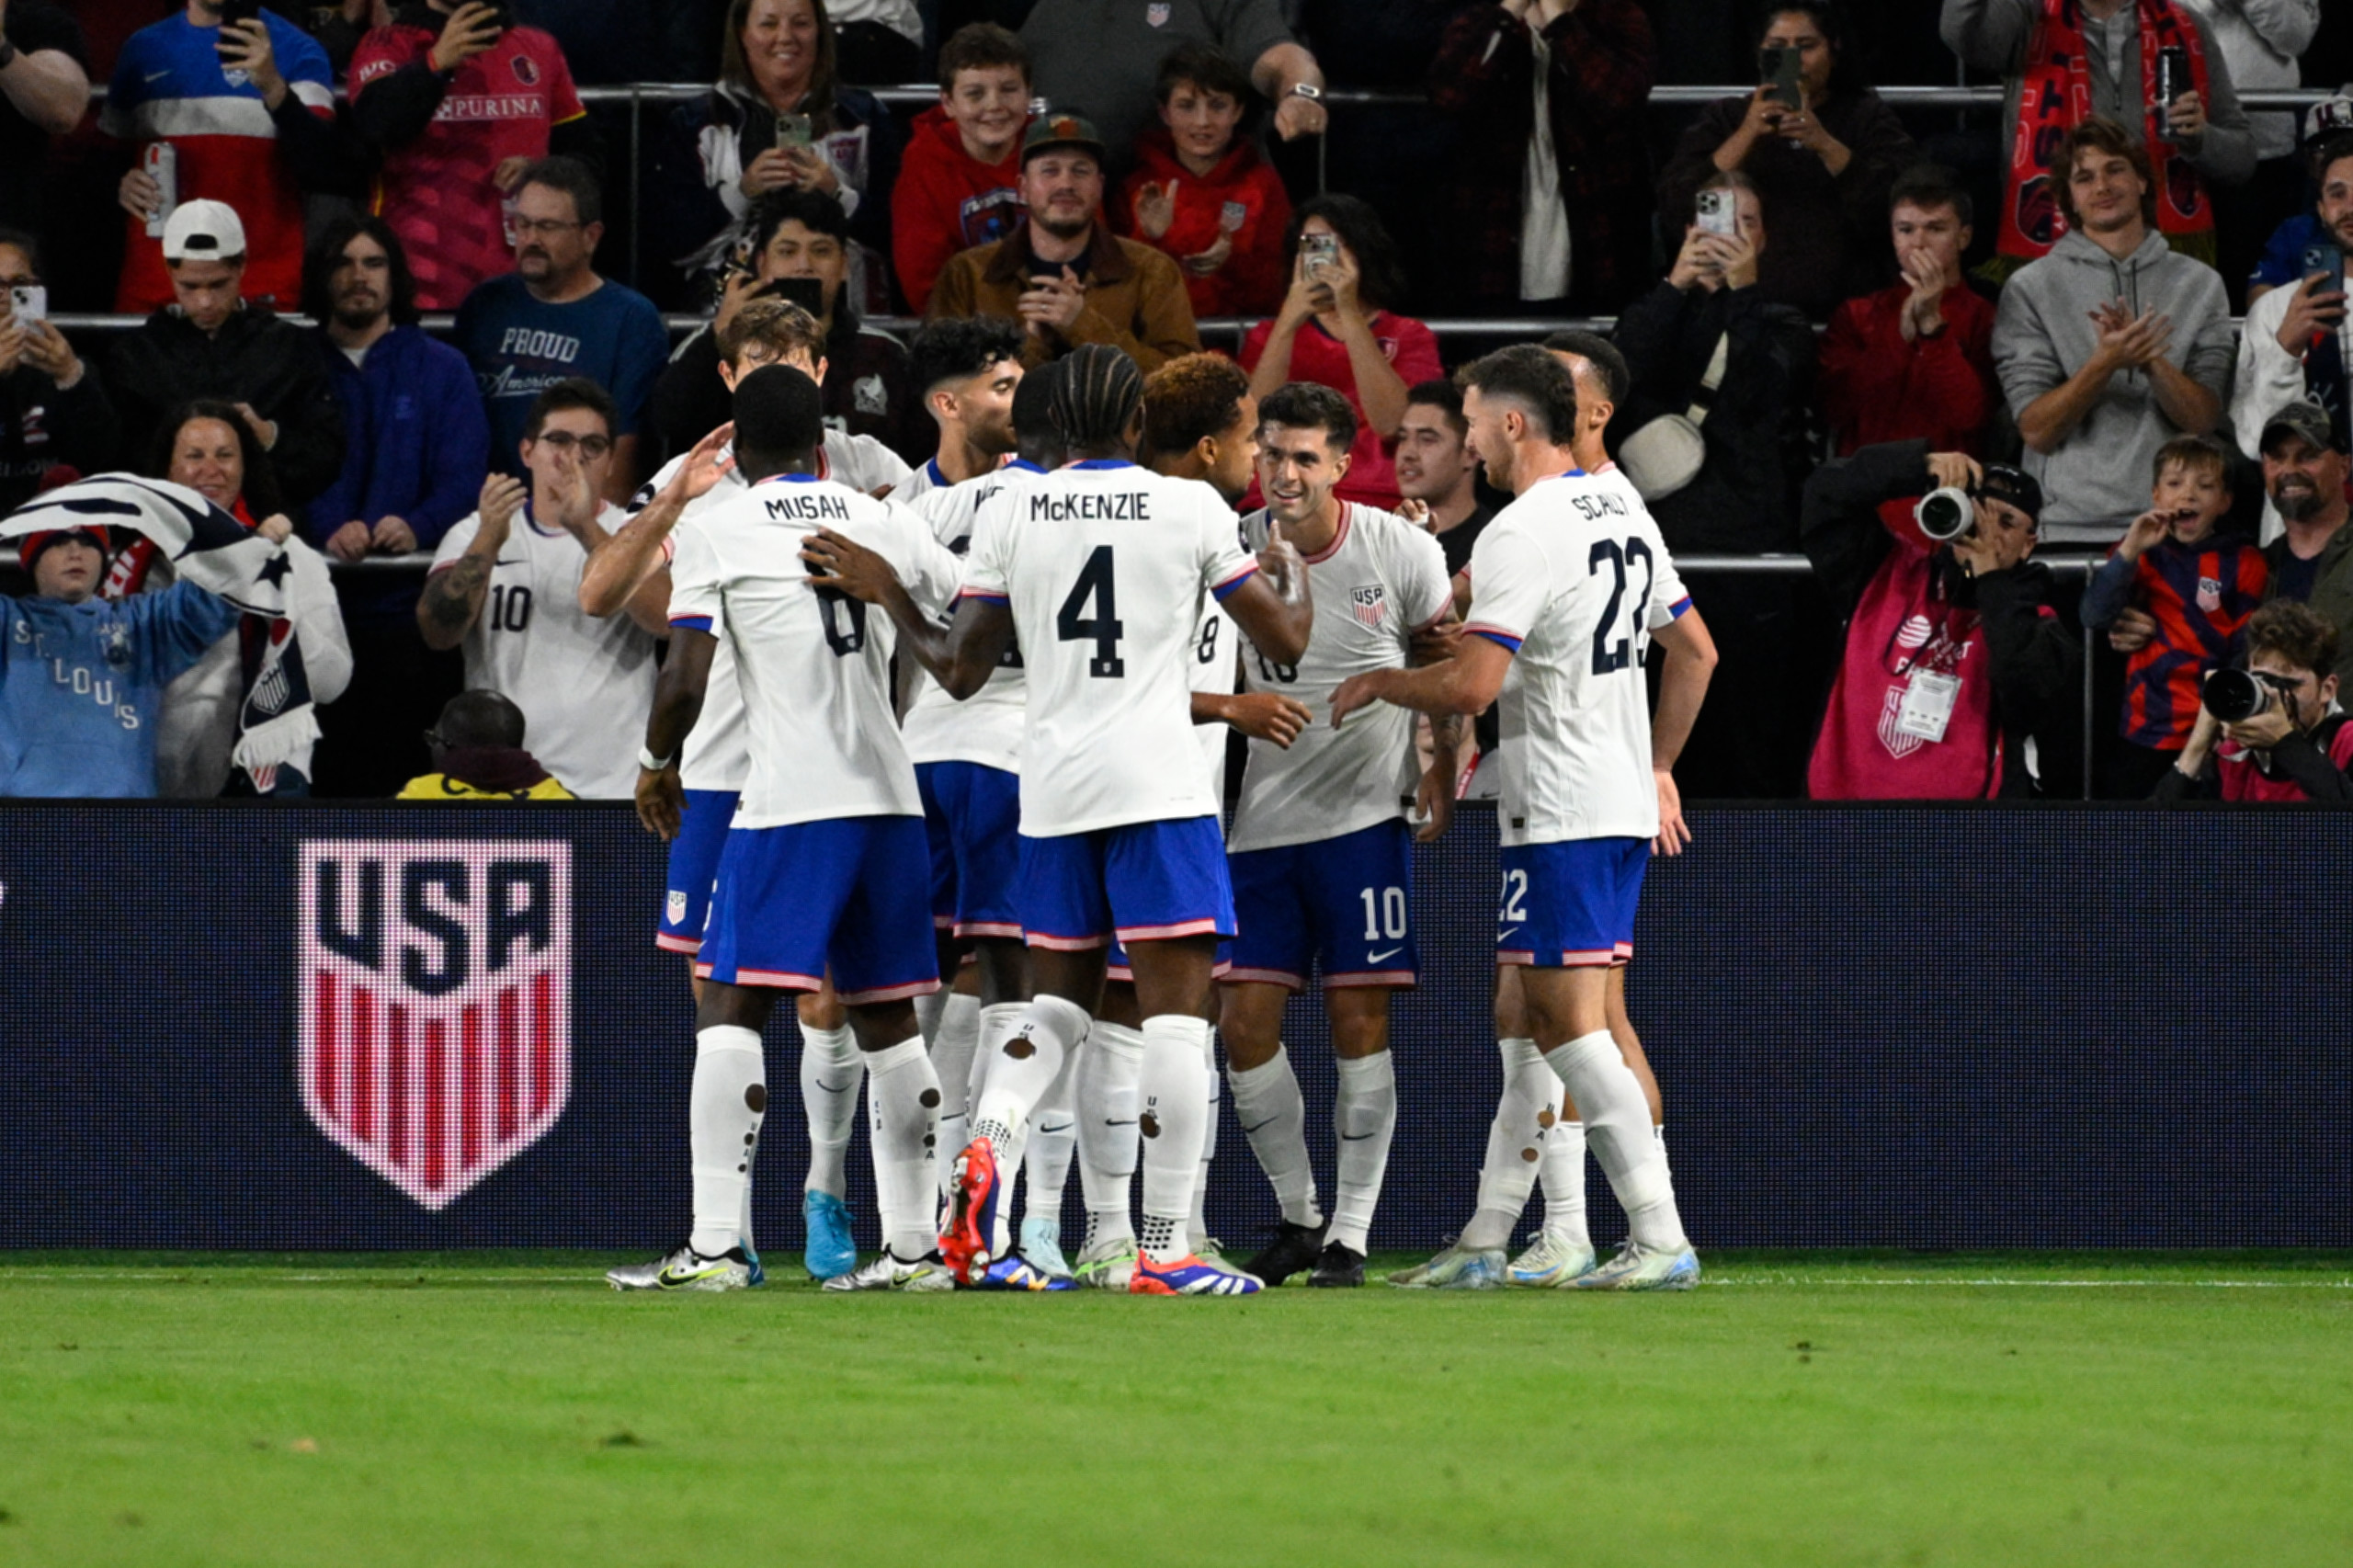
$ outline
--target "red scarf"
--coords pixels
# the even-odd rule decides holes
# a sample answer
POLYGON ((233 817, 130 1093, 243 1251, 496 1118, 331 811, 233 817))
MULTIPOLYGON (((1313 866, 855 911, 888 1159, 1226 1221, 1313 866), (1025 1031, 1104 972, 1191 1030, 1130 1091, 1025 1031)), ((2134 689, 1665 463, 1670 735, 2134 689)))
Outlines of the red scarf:
MULTIPOLYGON (((2067 229, 2053 182, 2067 176, 2052 166, 2068 132, 2092 114, 2092 95, 2080 0, 2042 0, 2042 14, 2029 39, 2019 77, 2018 111, 1997 246, 2001 255, 2029 260, 2042 257, 2067 229)), ((2164 140, 2165 112, 2154 106, 2144 113, 2143 140, 2152 161, 2158 229, 2168 236, 2211 233, 2215 220, 2200 179, 2180 148, 2164 140)), ((2192 84, 2210 108, 2212 99, 2199 32, 2170 0, 2132 0, 2139 25, 2143 103, 2155 105, 2158 51, 2166 47, 2183 47, 2190 59, 2192 84)))

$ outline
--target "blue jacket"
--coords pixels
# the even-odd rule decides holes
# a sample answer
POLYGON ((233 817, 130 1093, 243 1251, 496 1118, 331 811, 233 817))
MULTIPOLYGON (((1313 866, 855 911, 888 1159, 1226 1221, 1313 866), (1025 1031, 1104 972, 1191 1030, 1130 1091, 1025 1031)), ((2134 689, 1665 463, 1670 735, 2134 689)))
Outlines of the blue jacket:
POLYGON ((96 597, 74 606, 49 597, 0 598, 0 797, 148 798, 156 795, 155 723, 162 689, 237 624, 240 613, 225 600, 185 582, 117 605, 96 597))
POLYGON ((396 326, 368 351, 358 368, 320 331, 316 335, 345 415, 347 445, 340 474, 305 510, 305 535, 318 547, 347 523, 398 517, 406 522, 427 556, 453 523, 475 511, 489 462, 489 427, 472 371, 463 355, 411 326, 396 326))

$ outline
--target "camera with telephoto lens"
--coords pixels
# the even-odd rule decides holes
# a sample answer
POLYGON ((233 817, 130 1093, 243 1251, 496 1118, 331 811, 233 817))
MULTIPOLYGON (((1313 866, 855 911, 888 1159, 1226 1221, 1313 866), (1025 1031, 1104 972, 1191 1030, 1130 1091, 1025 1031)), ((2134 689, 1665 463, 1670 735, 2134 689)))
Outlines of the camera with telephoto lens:
POLYGON ((2201 702, 2206 710, 2222 723, 2239 723, 2286 702, 2285 684, 2275 677, 2238 668, 2221 668, 2209 673, 2202 687, 2201 702))
POLYGON ((1975 505, 1968 492, 1957 487, 1944 486, 1936 489, 1922 498, 1915 507, 1915 517, 1923 533, 1930 540, 1939 543, 1949 543, 1967 536, 1975 526, 1975 505))

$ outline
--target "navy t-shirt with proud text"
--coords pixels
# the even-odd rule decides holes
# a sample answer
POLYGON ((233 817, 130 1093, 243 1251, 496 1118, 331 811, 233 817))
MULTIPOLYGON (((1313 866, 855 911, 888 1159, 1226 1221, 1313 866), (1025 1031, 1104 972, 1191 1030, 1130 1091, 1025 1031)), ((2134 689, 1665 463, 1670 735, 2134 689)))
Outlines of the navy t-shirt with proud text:
POLYGON ((518 449, 533 401, 547 388, 573 376, 592 380, 612 395, 620 412, 616 437, 635 434, 670 349, 661 315, 645 297, 610 279, 579 301, 551 304, 533 298, 520 275, 507 275, 483 282, 468 296, 457 315, 453 340, 468 358, 483 394, 492 432, 492 463, 502 472, 523 473, 518 449))

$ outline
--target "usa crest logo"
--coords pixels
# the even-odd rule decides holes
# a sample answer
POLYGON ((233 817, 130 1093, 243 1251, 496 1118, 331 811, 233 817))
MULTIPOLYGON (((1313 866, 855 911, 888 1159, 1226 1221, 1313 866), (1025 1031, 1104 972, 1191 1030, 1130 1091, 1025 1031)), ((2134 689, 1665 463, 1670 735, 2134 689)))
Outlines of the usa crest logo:
POLYGON ((426 1210, 438 1211, 539 1140, 561 1117, 570 1094, 570 846, 567 842, 307 840, 300 849, 300 1017, 297 1071, 306 1111, 325 1135, 426 1210))
POLYGON ((1357 620, 1369 627, 1378 629, 1385 623, 1388 608, 1383 585, 1376 584, 1351 588, 1351 612, 1357 620))

